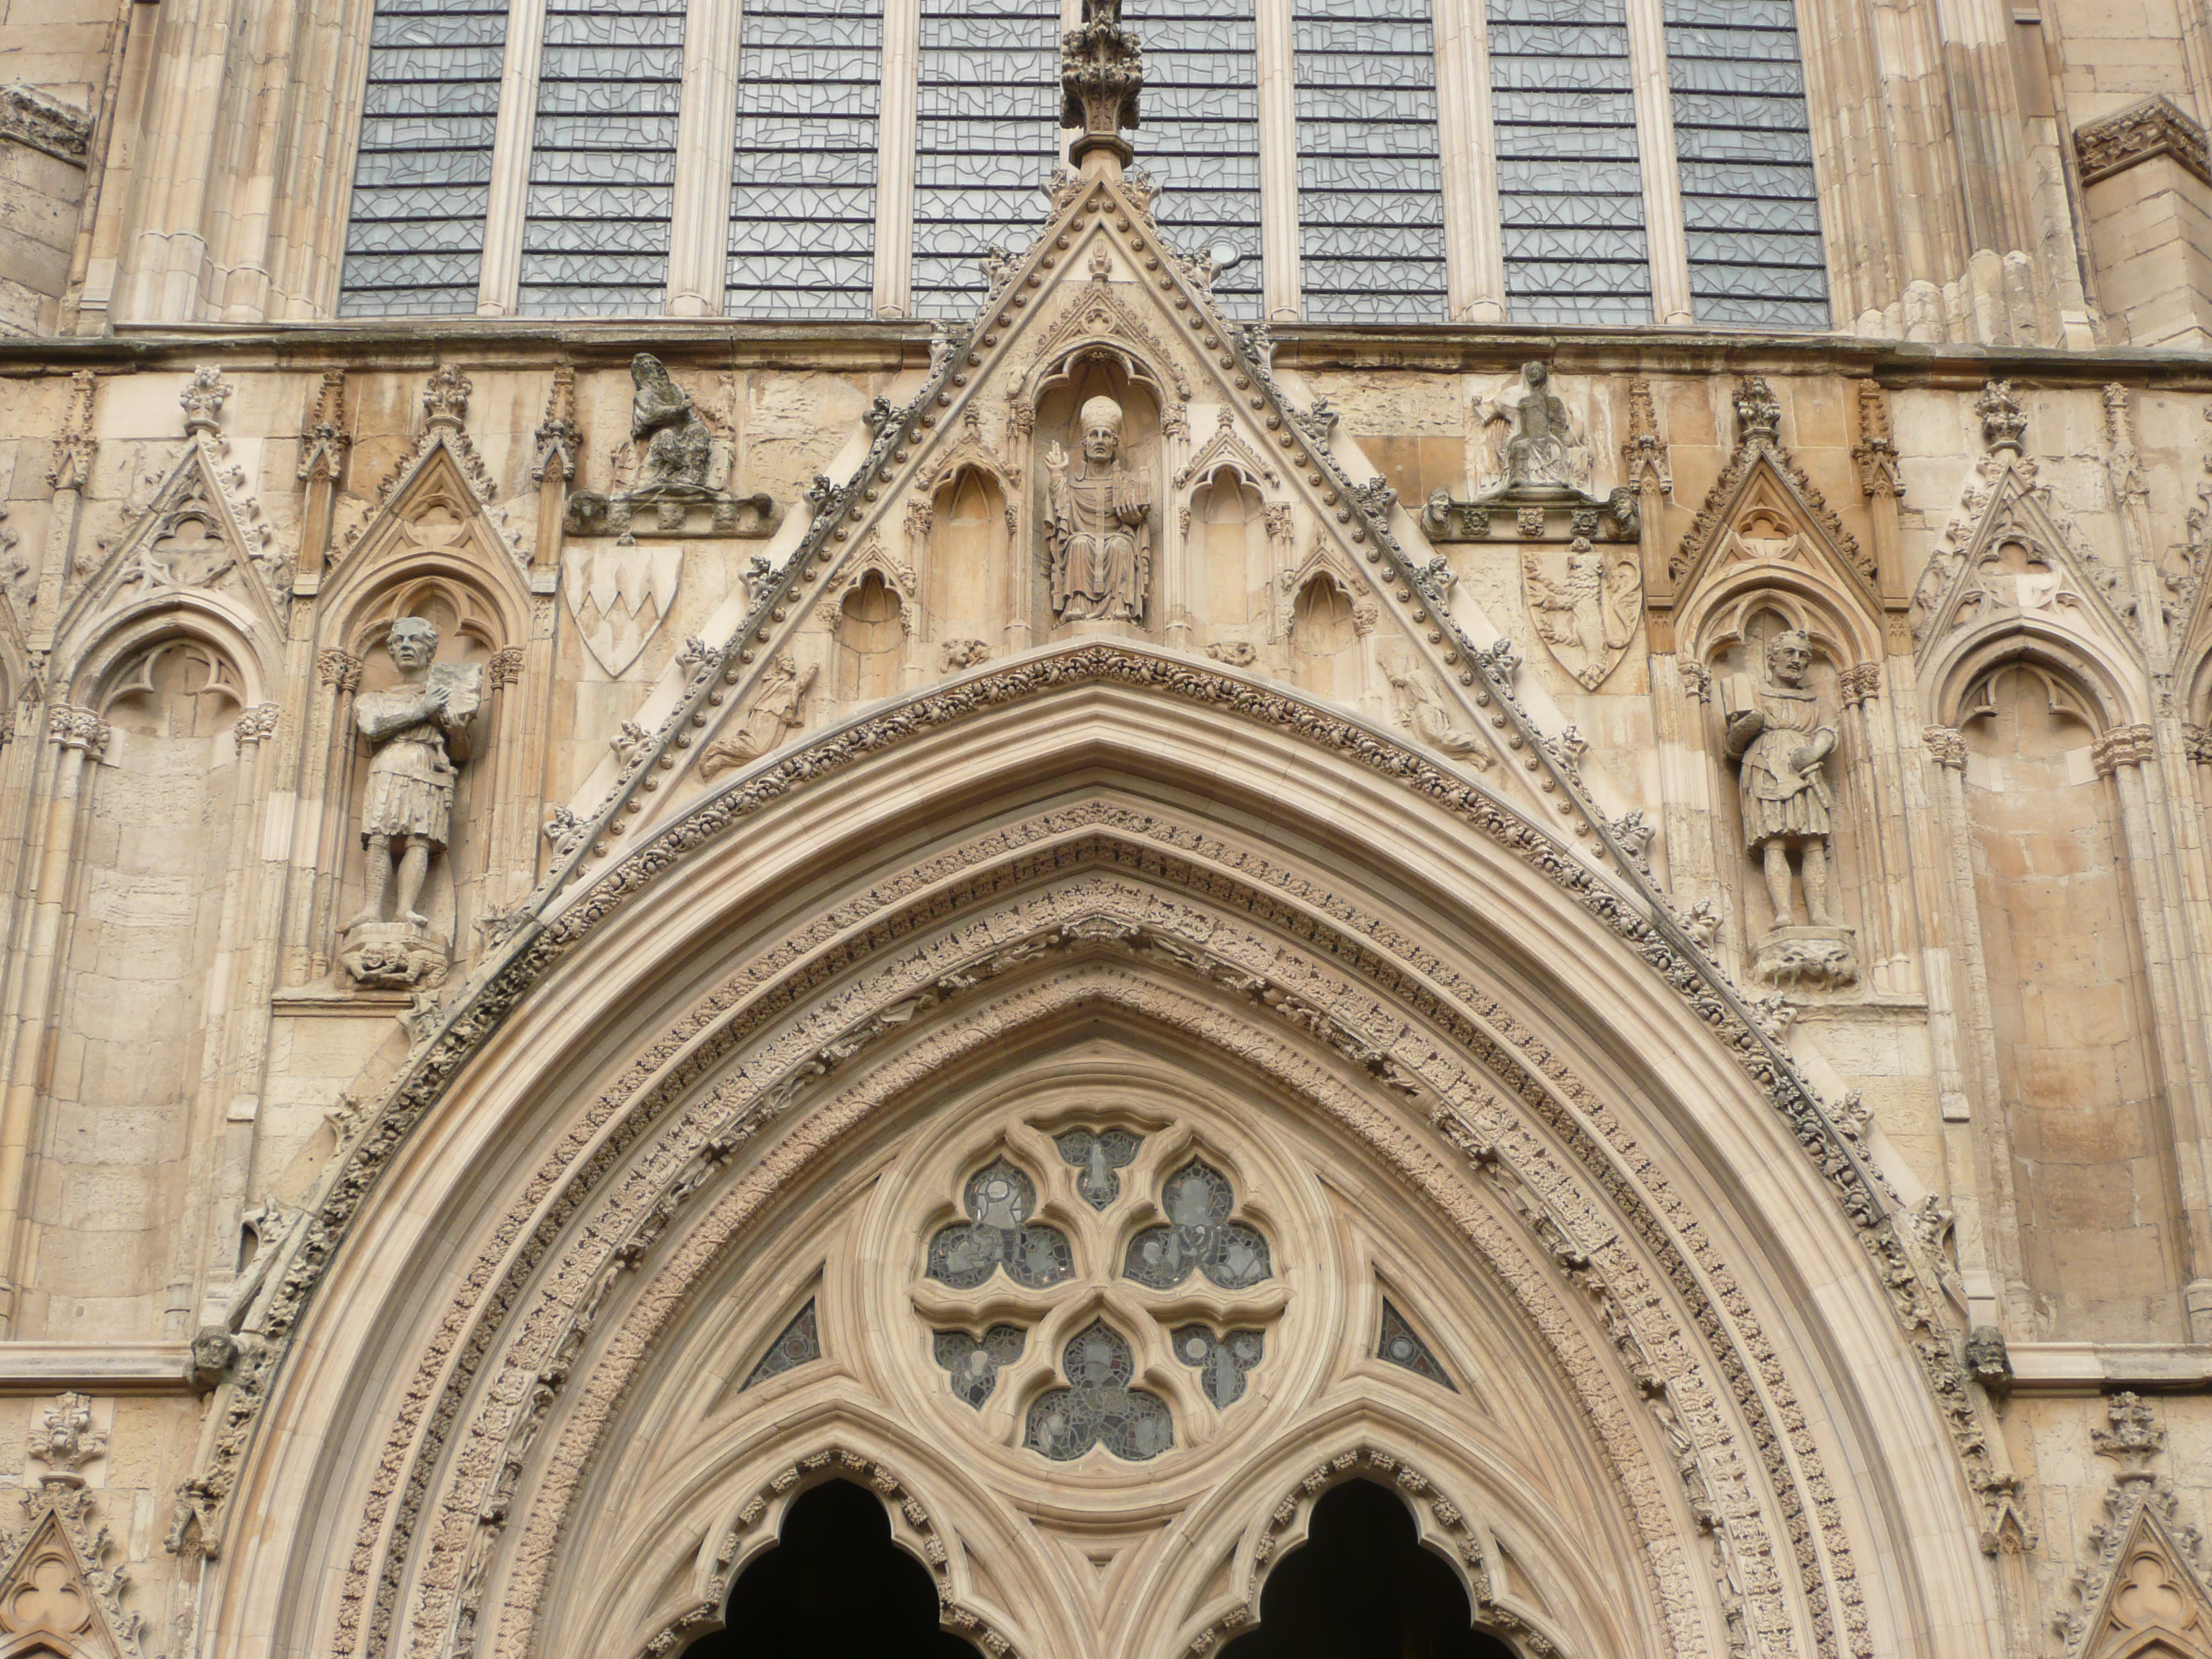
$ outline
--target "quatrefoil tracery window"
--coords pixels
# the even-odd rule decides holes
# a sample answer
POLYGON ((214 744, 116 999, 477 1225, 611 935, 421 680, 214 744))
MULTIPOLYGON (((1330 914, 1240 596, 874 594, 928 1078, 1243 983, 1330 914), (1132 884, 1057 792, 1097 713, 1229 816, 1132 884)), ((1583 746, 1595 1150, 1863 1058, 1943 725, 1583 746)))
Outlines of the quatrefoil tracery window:
POLYGON ((1281 1307, 1269 1241, 1259 1227, 1237 1217, 1238 1194, 1230 1176, 1200 1153, 1188 1153, 1141 1191, 1121 1174, 1137 1163, 1147 1136, 1124 1128, 1081 1127, 1052 1134, 1048 1144, 1067 1167, 1079 1206, 1039 1217, 1039 1177, 1003 1151, 972 1168, 960 1191, 964 1218, 939 1226, 928 1240, 922 1278, 976 1303, 977 1322, 962 1329, 941 1291, 915 1298, 932 1323, 931 1353, 953 1397, 981 1414, 1010 1366, 1024 1370, 1024 1392, 1042 1386, 1021 1413, 1021 1445, 1053 1462, 1075 1461, 1098 1447, 1123 1462, 1146 1462, 1180 1443, 1174 1402, 1143 1382, 1140 1352, 1163 1349, 1188 1370, 1198 1394, 1220 1411, 1243 1399, 1268 1350, 1263 1322, 1281 1307), (1048 1358, 1031 1338, 1071 1304, 1090 1313, 1048 1358))

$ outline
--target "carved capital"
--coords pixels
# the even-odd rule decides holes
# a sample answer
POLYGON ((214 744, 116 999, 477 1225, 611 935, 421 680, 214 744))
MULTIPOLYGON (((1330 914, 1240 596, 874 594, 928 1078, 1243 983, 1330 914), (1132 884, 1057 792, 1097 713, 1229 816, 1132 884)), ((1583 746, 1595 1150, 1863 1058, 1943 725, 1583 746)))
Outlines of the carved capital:
POLYGON ((1709 702, 1712 693, 1712 675, 1709 665, 1692 659, 1678 659, 1678 670, 1686 695, 1702 703, 1709 702))
POLYGON ((2117 727, 2095 741, 2091 751, 2093 763, 2100 776, 2112 776, 2120 767, 2140 765, 2150 760, 2154 753, 2154 729, 2148 724, 2117 727))
POLYGON ((260 704, 248 709, 234 723, 233 734, 237 750, 242 754, 248 745, 260 743, 274 734, 281 712, 279 704, 270 702, 260 704))
POLYGON ((1955 728, 1930 725, 1923 728, 1923 740, 1932 758, 1938 765, 1953 769, 1962 769, 1966 761, 1966 752, 1962 736, 1955 728))
POLYGON ((1838 676, 1840 698, 1845 708, 1858 707, 1880 694, 1881 671, 1879 663, 1865 662, 1846 668, 1838 676))
POLYGON ((2169 156, 2200 180, 2212 185, 2212 157, 2209 157, 2205 130, 2166 97, 2158 94, 2076 129, 2074 138, 2083 185, 2093 185, 2159 155, 2169 156))
POLYGON ((110 732, 106 723, 93 710, 58 702, 49 708, 48 738, 63 748, 83 750, 89 758, 97 759, 104 751, 110 732))
POLYGON ((2197 764, 2212 766, 2212 728, 2193 725, 2184 725, 2181 729, 2185 754, 2188 759, 2197 764))
POLYGON ((524 665, 525 651, 520 646, 502 647, 492 654, 487 665, 487 680, 493 690, 501 690, 519 683, 524 665))
POLYGON ((341 649, 329 648, 319 653, 316 659, 317 673, 320 683, 336 687, 341 694, 349 694, 358 689, 363 667, 362 659, 341 649))

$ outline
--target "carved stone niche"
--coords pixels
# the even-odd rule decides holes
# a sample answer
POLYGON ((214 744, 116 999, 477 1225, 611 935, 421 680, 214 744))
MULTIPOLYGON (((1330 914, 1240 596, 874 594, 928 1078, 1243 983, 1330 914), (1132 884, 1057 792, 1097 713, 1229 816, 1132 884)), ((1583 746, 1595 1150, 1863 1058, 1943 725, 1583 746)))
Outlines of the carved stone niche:
POLYGON ((469 764, 483 738, 486 671, 501 641, 488 608, 455 583, 430 580, 394 589, 358 629, 353 650, 363 663, 360 688, 347 707, 351 730, 339 739, 354 748, 347 789, 345 872, 337 960, 348 984, 363 990, 411 993, 439 988, 449 972, 458 915, 483 866, 477 769, 469 764))
POLYGON ((1712 665, 1721 723, 1720 751, 1737 777, 1735 811, 1721 817, 1743 853, 1747 894, 1764 890, 1769 914, 1766 926, 1751 935, 1753 977, 1784 990, 1840 990, 1858 983, 1862 972, 1855 932, 1844 922, 1847 871, 1838 857, 1837 831, 1845 819, 1835 790, 1841 710, 1834 666, 1814 636, 1777 605, 1759 595, 1746 603, 1740 631, 1712 665))
POLYGON ((1044 589, 1044 625, 1151 629, 1161 620, 1157 566, 1163 539, 1165 489, 1160 441, 1162 402, 1153 375, 1128 352, 1103 346, 1076 351, 1060 374, 1044 382, 1038 398, 1030 476, 1036 489, 1037 557, 1044 589))
POLYGON ((763 539, 774 535, 781 520, 781 508, 766 492, 740 496, 710 483, 714 454, 714 434, 684 390, 675 383, 658 359, 641 352, 633 361, 634 394, 630 430, 636 473, 629 488, 607 494, 580 490, 568 495, 563 527, 570 536, 634 541, 634 532, 691 538, 763 539))

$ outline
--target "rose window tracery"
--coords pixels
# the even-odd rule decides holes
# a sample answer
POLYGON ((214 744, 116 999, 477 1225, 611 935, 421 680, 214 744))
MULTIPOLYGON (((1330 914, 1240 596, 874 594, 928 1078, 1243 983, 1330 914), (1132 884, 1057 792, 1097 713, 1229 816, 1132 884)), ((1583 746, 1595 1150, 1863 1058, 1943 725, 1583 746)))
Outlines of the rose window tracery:
POLYGON ((1150 1137, 1123 1127, 1077 1127, 1003 1149, 973 1170, 959 1189, 965 1218, 939 1226, 930 1237, 915 1300, 930 1325, 930 1355, 954 1398, 1030 1451, 1054 1462, 1076 1461, 1098 1447, 1123 1462, 1145 1462, 1186 1442, 1176 1419, 1184 1411, 1228 1410, 1247 1398, 1270 1350, 1266 1322, 1281 1311, 1269 1241, 1258 1226, 1238 1218, 1238 1192, 1228 1174, 1202 1156, 1167 1151, 1170 1172, 1125 1181, 1150 1137), (1067 1174, 1015 1161, 1056 1153, 1067 1174), (1042 1351, 1030 1339, 1047 1324, 1057 1324, 1042 1351), (1041 1188, 1060 1194, 1039 1218, 1041 1188), (1015 1389, 1007 1407, 994 1407, 1005 1385, 1015 1389))

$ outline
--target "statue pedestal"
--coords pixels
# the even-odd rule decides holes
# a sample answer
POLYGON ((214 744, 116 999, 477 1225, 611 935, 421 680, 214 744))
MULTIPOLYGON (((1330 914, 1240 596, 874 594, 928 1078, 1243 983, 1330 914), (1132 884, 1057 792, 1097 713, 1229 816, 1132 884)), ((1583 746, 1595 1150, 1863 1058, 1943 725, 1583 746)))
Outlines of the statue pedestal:
POLYGON ((1757 944, 1752 972, 1763 983, 1784 988, 1840 989, 1857 983, 1860 973, 1853 930, 1837 927, 1793 926, 1773 928, 1757 944))
POLYGON ((342 968, 358 986, 381 988, 406 989, 434 988, 442 983, 448 967, 448 952, 445 943, 407 921, 361 923, 347 932, 338 957, 342 968))

